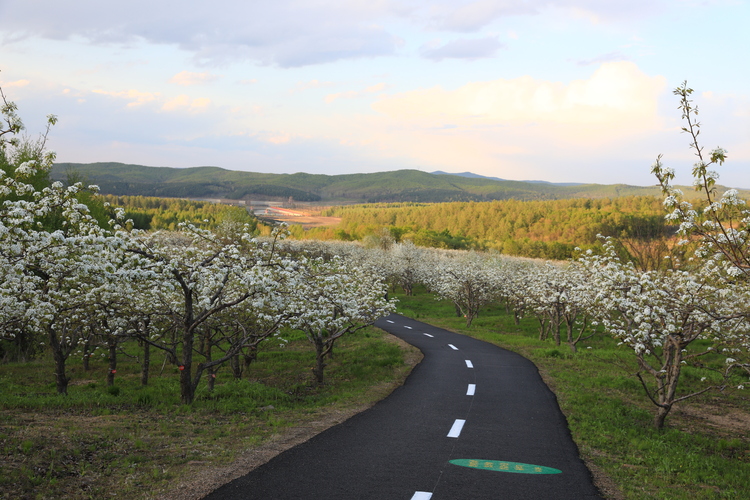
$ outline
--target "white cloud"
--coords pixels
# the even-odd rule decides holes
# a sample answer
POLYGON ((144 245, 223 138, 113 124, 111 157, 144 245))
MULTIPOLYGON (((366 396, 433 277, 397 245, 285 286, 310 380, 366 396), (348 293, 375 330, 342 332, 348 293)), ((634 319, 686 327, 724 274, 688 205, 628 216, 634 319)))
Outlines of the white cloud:
POLYGON ((496 54, 497 50, 503 47, 503 44, 498 41, 496 37, 485 37, 481 38, 468 39, 462 38, 453 40, 443 45, 428 44, 421 49, 422 56, 431 60, 440 61, 444 59, 463 59, 472 60, 492 57, 496 54))
POLYGON ((502 79, 484 82, 472 82, 454 90, 445 90, 439 86, 424 90, 418 90, 383 97, 372 105, 375 110, 396 119, 435 126, 457 123, 468 127, 487 124, 546 123, 593 125, 607 124, 621 128, 625 125, 647 127, 656 115, 658 95, 666 84, 662 78, 646 76, 631 62, 605 63, 587 80, 575 80, 566 85, 559 82, 539 81, 527 76, 509 80, 502 79))
POLYGON ((20 88, 28 86, 31 82, 25 79, 21 79, 19 80, 8 82, 0 82, 0 86, 4 87, 5 88, 20 88))
POLYGON ((207 98, 192 98, 186 95, 182 94, 166 101, 161 108, 164 111, 180 111, 199 112, 204 110, 211 104, 211 100, 207 98))
POLYGON ((94 89, 92 93, 128 100, 127 107, 136 107, 160 99, 161 97, 159 93, 143 92, 132 89, 123 91, 107 91, 99 89, 94 89))
POLYGON ((331 103, 338 99, 350 99, 355 98, 362 97, 366 95, 375 93, 380 92, 386 89, 386 84, 382 82, 377 84, 376 84, 359 91, 349 91, 331 94, 326 95, 324 99, 326 103, 331 103))
POLYGON ((207 72, 195 73, 193 72, 183 71, 174 75, 168 82, 182 86, 188 86, 199 85, 212 82, 218 80, 220 76, 211 74, 207 72))
POLYGON ((175 45, 193 54, 197 62, 214 65, 238 61, 252 61, 267 65, 287 67, 302 66, 339 60, 393 54, 399 39, 377 24, 377 19, 389 16, 392 10, 388 1, 369 1, 333 0, 321 3, 302 0, 277 0, 273 2, 237 2, 233 0, 215 0, 209 4, 194 0, 170 1, 135 0, 117 3, 94 0, 78 0, 74 2, 60 2, 56 0, 39 0, 32 2, 18 0, 3 3, 0 28, 6 43, 33 36, 57 40, 80 38, 96 44, 132 44, 142 41, 154 44, 175 45))
POLYGON ((331 81, 322 81, 315 79, 307 81, 301 81, 296 84, 294 88, 290 89, 290 93, 294 93, 301 92, 311 89, 326 88, 331 87, 335 85, 335 83, 331 81))

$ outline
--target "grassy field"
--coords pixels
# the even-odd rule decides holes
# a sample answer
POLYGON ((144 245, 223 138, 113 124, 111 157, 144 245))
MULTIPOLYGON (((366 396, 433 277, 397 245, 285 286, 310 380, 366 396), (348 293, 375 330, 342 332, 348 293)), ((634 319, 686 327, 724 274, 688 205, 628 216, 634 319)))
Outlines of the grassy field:
POLYGON ((152 364, 152 375, 148 387, 141 387, 138 363, 121 355, 114 387, 106 387, 106 360, 92 361, 90 371, 84 371, 79 360, 69 360, 73 381, 67 397, 56 395, 51 360, 43 358, 30 363, 0 364, 0 499, 198 498, 219 474, 226 480, 239 473, 231 464, 247 460, 247 454, 273 442, 272 454, 289 442, 290 433, 301 439, 343 419, 382 398, 403 381, 418 357, 415 349, 406 347, 377 329, 370 328, 339 340, 326 372, 328 383, 320 388, 315 387, 310 369, 314 362, 314 353, 306 339, 290 334, 287 348, 266 344, 241 381, 234 381, 226 368, 218 373, 215 390, 209 394, 203 385, 192 406, 180 405, 177 368, 169 365, 163 368, 158 355, 152 364))
MULTIPOLYGON (((413 297, 399 296, 401 313, 412 318, 487 341, 520 353, 534 362, 557 397, 581 452, 609 498, 644 499, 750 499, 750 392, 736 391, 723 394, 711 393, 682 403, 672 410, 665 430, 657 431, 652 427, 653 407, 635 376, 636 368, 634 356, 603 335, 598 335, 585 343, 574 355, 566 345, 557 348, 552 341, 539 342, 536 319, 526 318, 518 326, 502 307, 488 308, 466 329, 465 319, 456 317, 452 305, 434 298, 421 290, 413 297)), ((686 366, 680 383, 687 388, 706 375, 686 366)))
MULTIPOLYGON (((88 372, 73 358, 69 363, 73 381, 67 398, 56 395, 50 359, 43 358, 30 363, 0 365, 0 499, 83 498, 196 498, 292 444, 344 419, 385 396, 406 377, 418 355, 373 327, 341 340, 327 370, 328 384, 318 389, 312 383, 313 353, 306 340, 293 336, 284 350, 268 343, 241 381, 234 381, 226 369, 219 372, 214 392, 201 388, 193 406, 180 405, 176 368, 154 359, 150 386, 141 387, 138 363, 121 356, 115 387, 106 387, 106 360, 95 361, 88 372)), ((627 351, 601 335, 585 343, 575 355, 566 347, 538 341, 534 319, 524 319, 518 327, 502 307, 487 308, 468 330, 463 319, 455 317, 452 306, 418 290, 416 297, 399 296, 401 314, 488 341, 523 354, 537 364, 544 378, 557 395, 579 449, 609 499, 746 499, 750 490, 750 393, 708 394, 677 407, 667 420, 668 429, 656 431, 651 426, 653 408, 633 375, 635 366, 627 351)), ((689 386, 705 374, 686 369, 682 382, 689 386)))

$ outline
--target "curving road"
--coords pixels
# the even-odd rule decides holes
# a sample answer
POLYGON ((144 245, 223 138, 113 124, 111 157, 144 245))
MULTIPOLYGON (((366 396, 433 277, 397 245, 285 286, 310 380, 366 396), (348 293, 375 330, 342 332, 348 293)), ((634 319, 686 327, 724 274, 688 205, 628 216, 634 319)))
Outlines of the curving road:
POLYGON ((543 382, 535 366, 521 356, 493 345, 397 315, 378 320, 376 325, 419 348, 425 355, 403 385, 373 407, 279 455, 264 465, 214 491, 206 499, 281 500, 293 499, 392 500, 532 499, 577 500, 601 498, 579 456, 555 397, 543 382))

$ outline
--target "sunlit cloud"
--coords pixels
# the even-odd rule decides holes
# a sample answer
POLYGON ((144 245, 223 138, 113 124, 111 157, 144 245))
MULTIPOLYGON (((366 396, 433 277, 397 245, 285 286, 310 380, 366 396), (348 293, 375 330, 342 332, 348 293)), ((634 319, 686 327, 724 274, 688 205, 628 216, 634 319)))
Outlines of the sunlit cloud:
POLYGON ((168 82, 182 86, 189 86, 205 84, 218 80, 220 76, 211 74, 207 72, 198 73, 183 71, 173 76, 168 82))
POLYGON ((446 90, 439 86, 382 97, 373 104, 373 109, 393 118, 434 126, 449 123, 458 123, 464 126, 523 123, 602 124, 622 125, 626 123, 648 125, 655 118, 657 111, 657 97, 665 85, 664 78, 650 77, 639 70, 635 64, 628 62, 604 63, 589 80, 575 80, 566 85, 560 82, 540 81, 528 76, 509 80, 503 79, 484 82, 472 82, 454 90, 446 90))
POLYGON ((385 90, 386 84, 381 82, 381 83, 376 84, 359 91, 349 91, 331 94, 326 95, 324 99, 326 103, 331 103, 338 99, 350 99, 362 97, 366 95, 376 93, 385 90))
POLYGON ((132 90, 118 91, 107 91, 99 89, 94 89, 92 92, 97 94, 128 100, 127 107, 137 107, 156 100, 160 99, 160 94, 158 93, 143 92, 131 89, 132 90))
POLYGON ((28 86, 31 82, 29 80, 21 79, 23 80, 19 80, 11 82, 2 82, 2 86, 6 88, 20 88, 28 86))
POLYGON ((178 111, 182 110, 192 112, 198 112, 206 109, 211 104, 211 100, 207 98, 197 98, 193 99, 186 95, 182 94, 166 101, 161 108, 164 111, 178 111))
POLYGON ((290 93, 295 93, 300 92, 311 89, 328 88, 337 85, 331 81, 322 81, 315 79, 308 81, 301 81, 296 84, 294 88, 290 89, 290 93))

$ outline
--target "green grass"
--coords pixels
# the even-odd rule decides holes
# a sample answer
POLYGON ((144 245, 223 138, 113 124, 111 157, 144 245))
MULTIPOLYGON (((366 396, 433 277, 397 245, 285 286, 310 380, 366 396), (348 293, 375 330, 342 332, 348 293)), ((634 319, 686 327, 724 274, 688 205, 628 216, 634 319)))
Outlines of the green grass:
MULTIPOLYGON (((534 362, 557 397, 582 456, 612 480, 617 488, 608 488, 610 497, 633 499, 746 499, 750 492, 750 394, 737 391, 724 394, 711 393, 679 404, 667 418, 667 428, 659 431, 652 428, 653 408, 636 377, 635 357, 602 334, 580 345, 576 354, 567 345, 557 346, 551 341, 539 342, 536 320, 528 317, 515 326, 512 315, 499 306, 485 308, 470 328, 466 328, 464 318, 457 318, 451 304, 436 300, 420 288, 414 297, 398 296, 401 314, 457 332, 481 339, 520 353, 534 362)), ((696 386, 702 376, 714 376, 712 372, 687 367, 680 382, 686 390, 696 386)))
POLYGON ((311 371, 315 353, 304 338, 291 334, 287 348, 266 343, 241 380, 234 380, 227 367, 219 371, 214 392, 207 392, 205 375, 192 406, 180 405, 177 368, 167 364, 162 371, 163 356, 153 354, 151 378, 147 387, 140 386, 140 366, 133 360, 120 355, 115 386, 106 387, 107 364, 104 359, 93 359, 90 371, 84 371, 79 360, 69 359, 69 374, 72 378, 68 396, 56 395, 51 360, 45 357, 29 363, 0 364, 0 452, 4 458, 0 473, 0 498, 152 498, 200 470, 228 465, 245 451, 294 426, 323 418, 328 414, 365 406, 383 397, 408 374, 411 366, 405 363, 404 351, 378 329, 370 328, 339 340, 326 369, 327 384, 316 388, 311 371))

